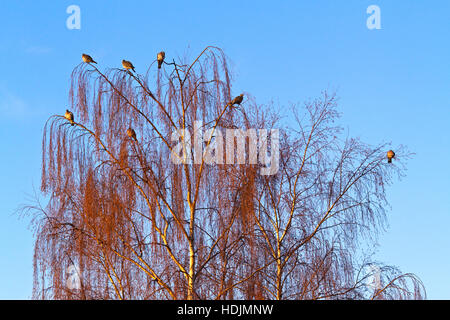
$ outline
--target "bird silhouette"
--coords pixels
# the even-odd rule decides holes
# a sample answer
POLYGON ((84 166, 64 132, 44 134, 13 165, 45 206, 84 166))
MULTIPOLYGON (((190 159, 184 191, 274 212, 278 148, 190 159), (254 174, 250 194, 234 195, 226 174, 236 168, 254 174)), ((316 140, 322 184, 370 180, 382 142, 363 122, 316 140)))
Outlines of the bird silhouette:
POLYGON ((392 160, 395 156, 395 152, 391 150, 390 149, 387 153, 388 163, 392 163, 392 160))
POLYGON ((74 118, 73 113, 66 109, 66 111, 64 117, 70 122, 73 127, 75 123, 74 122, 74 118))
POLYGON ((130 128, 128 128, 126 132, 128 136, 136 141, 137 141, 136 133, 135 133, 134 129, 130 128))
POLYGON ((97 62, 93 60, 93 58, 89 55, 83 53, 82 56, 82 60, 86 63, 97 63, 97 62))
POLYGON ((125 69, 127 70, 131 69, 131 70, 135 71, 135 69, 133 65, 130 61, 124 60, 122 60, 122 64, 125 69))
POLYGON ((240 95, 236 97, 232 100, 231 105, 238 104, 236 105, 240 105, 242 103, 244 94, 240 94, 240 95))
POLYGON ((160 69, 163 62, 164 62, 165 57, 165 53, 166 52, 162 51, 158 53, 157 56, 158 65, 158 69, 160 69))

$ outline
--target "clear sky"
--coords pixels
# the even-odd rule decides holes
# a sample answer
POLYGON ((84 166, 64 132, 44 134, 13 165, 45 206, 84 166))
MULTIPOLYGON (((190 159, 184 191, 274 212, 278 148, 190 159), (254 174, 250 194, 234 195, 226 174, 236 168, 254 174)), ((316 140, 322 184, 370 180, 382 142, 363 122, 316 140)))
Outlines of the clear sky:
POLYGON ((13 213, 19 206, 27 203, 40 186, 41 140, 44 123, 50 115, 64 112, 68 102, 69 78, 72 70, 80 61, 81 52, 89 53, 104 67, 119 67, 123 58, 131 60, 138 71, 143 71, 155 58, 157 51, 164 50, 168 59, 189 53, 196 54, 209 44, 222 47, 232 62, 236 77, 234 91, 251 93, 260 104, 273 100, 282 105, 319 96, 323 89, 336 89, 340 98, 340 109, 344 114, 341 123, 351 134, 373 144, 385 141, 406 145, 416 155, 408 164, 408 176, 387 190, 391 207, 388 211, 389 229, 380 237, 376 258, 384 263, 398 266, 402 271, 416 273, 425 284, 429 299, 450 299, 450 171, 450 0, 403 0, 389 1, 376 0, 216 1, 91 1, 34 1, 3 1, 0 10, 0 142, 0 299, 27 299, 31 297, 32 279, 33 236, 27 219, 20 219, 13 213), (74 4, 81 8, 81 30, 70 30, 66 27, 67 7, 74 4), (368 5, 378 5, 381 11, 381 30, 369 30, 366 25, 368 5))

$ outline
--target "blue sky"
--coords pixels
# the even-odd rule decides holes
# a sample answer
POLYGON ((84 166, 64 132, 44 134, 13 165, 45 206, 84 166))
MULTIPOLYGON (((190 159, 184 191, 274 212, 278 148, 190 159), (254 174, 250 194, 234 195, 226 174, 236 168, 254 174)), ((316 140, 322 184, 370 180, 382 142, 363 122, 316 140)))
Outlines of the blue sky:
POLYGON ((156 52, 164 49, 169 59, 189 53, 196 54, 208 45, 221 46, 231 60, 235 76, 234 87, 237 93, 244 91, 253 95, 260 104, 273 100, 282 105, 319 96, 323 89, 337 90, 343 116, 341 123, 353 135, 373 144, 385 141, 406 145, 416 155, 408 164, 407 176, 387 190, 391 207, 388 211, 389 229, 380 237, 376 258, 385 263, 398 266, 402 271, 416 273, 425 284, 429 299, 450 299, 450 206, 447 202, 450 198, 450 80, 449 1, 322 0, 318 1, 191 1, 182 3, 154 1, 102 1, 6 1, 0 7, 0 59, 3 63, 0 78, 0 139, 1 143, 0 174, 0 299, 27 299, 31 297, 32 279, 33 238, 28 226, 28 219, 21 219, 13 212, 21 205, 29 203, 34 189, 39 191, 42 128, 49 115, 64 112, 68 103, 69 80, 72 69, 79 63, 82 51, 91 54, 102 66, 119 67, 122 57, 132 61, 138 71, 145 69, 155 58, 156 52), (66 26, 66 8, 73 3, 81 8, 81 30, 69 30, 66 26), (368 30, 366 8, 373 3, 381 8, 381 30, 368 30))

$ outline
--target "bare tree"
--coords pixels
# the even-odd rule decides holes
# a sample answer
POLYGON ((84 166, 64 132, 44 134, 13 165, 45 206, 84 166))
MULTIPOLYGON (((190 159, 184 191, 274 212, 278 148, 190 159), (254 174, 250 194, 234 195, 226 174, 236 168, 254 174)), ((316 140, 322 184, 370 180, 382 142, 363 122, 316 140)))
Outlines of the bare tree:
MULTIPOLYGON (((255 210, 253 211, 262 250, 269 253, 268 259, 275 261, 266 270, 266 276, 260 285, 265 289, 265 297, 273 299, 304 299, 359 298, 380 297, 382 292, 389 291, 393 298, 422 298, 425 292, 420 280, 412 274, 402 275, 395 268, 382 266, 383 278, 378 279, 379 286, 372 296, 367 294, 367 280, 373 275, 364 270, 369 262, 357 262, 360 240, 372 240, 385 221, 386 193, 385 187, 391 183, 393 176, 403 174, 403 167, 394 166, 386 161, 387 144, 372 147, 354 138, 340 139, 342 129, 332 124, 339 116, 336 110, 336 97, 325 92, 320 99, 307 103, 304 107, 305 113, 301 115, 293 108, 297 126, 284 136, 279 175, 262 177, 255 195, 255 210)), ((399 159, 406 159, 410 156, 403 146, 398 148, 399 159)))
MULTIPOLYGON (((192 63, 165 61, 161 70, 152 64, 145 75, 122 69, 101 70, 90 63, 81 64, 73 70, 70 97, 74 120, 60 115, 52 116, 45 125, 43 141, 42 192, 49 198, 46 206, 37 205, 33 221, 36 232, 34 264, 34 297, 42 299, 264 299, 399 298, 421 298, 425 292, 419 278, 382 265, 379 285, 369 293, 365 282, 371 274, 363 271, 368 262, 358 263, 356 257, 360 238, 370 240, 383 225, 386 205, 385 189, 395 173, 401 175, 404 168, 384 162, 386 144, 372 147, 356 139, 341 139, 340 129, 332 124, 338 117, 335 97, 324 94, 322 98, 306 105, 304 117, 296 113, 297 128, 282 130, 279 171, 275 174, 261 175, 262 164, 250 161, 251 154, 237 164, 227 162, 221 150, 229 152, 242 147, 238 142, 222 147, 222 131, 232 128, 269 130, 280 126, 279 116, 268 107, 257 105, 250 99, 234 99, 226 57, 220 49, 208 46, 192 63), (79 286, 68 285, 69 277, 79 277, 79 286)), ((397 158, 408 158, 408 152, 396 149, 397 158)), ((252 136, 242 143, 250 149, 252 136)))

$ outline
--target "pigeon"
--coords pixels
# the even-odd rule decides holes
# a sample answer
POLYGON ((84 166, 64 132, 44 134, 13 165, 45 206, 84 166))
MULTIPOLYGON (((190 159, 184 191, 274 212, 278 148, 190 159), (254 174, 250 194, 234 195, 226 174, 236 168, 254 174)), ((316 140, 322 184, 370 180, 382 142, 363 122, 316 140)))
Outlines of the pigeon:
POLYGON ((124 60, 122 60, 122 64, 125 69, 127 70, 132 69, 134 72, 135 70, 135 69, 133 65, 130 61, 124 60))
POLYGON ((66 110, 64 117, 70 122, 73 127, 75 123, 74 122, 74 118, 73 113, 68 110, 66 110))
POLYGON ((160 69, 163 62, 164 62, 165 57, 165 53, 166 52, 162 51, 158 53, 157 56, 158 65, 158 69, 160 69))
POLYGON ((231 105, 238 104, 236 105, 240 105, 242 103, 244 94, 242 94, 236 97, 232 100, 231 105))
POLYGON ((394 151, 390 150, 387 152, 388 163, 392 163, 392 159, 396 156, 395 155, 394 151))
POLYGON ((86 63, 96 63, 91 56, 83 53, 82 56, 82 60, 86 63))
POLYGON ((128 128, 126 132, 129 137, 137 141, 136 133, 135 133, 134 129, 130 128, 128 128))

